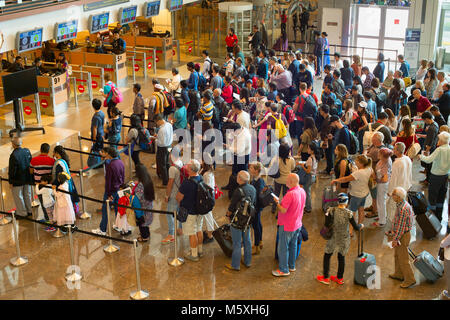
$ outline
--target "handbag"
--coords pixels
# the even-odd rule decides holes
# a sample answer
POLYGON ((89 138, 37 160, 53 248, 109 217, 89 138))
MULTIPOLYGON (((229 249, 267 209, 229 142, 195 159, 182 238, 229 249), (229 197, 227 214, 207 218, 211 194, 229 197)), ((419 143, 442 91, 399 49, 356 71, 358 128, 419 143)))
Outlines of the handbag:
POLYGON ((182 223, 186 222, 187 218, 189 214, 188 210, 187 209, 183 207, 179 207, 179 209, 177 213, 177 220, 181 222, 182 223))
MULTIPOLYGON (((320 235, 326 240, 330 240, 332 237, 333 233, 333 229, 334 211, 332 215, 330 211, 327 213, 330 214, 329 219, 329 221, 326 221, 324 226, 322 228, 320 231, 320 235)), ((327 220, 327 214, 326 216, 326 220, 327 220)))
POLYGON ((407 151, 407 153, 408 157, 412 159, 417 156, 421 149, 421 147, 419 143, 415 143, 411 144, 407 151))

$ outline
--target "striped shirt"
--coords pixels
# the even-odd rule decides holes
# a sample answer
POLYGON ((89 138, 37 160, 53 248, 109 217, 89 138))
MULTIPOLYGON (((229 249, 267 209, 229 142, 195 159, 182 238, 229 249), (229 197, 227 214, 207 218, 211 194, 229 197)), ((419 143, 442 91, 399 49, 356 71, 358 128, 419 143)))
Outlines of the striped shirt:
POLYGON ((405 233, 410 231, 412 229, 413 221, 413 211, 411 205, 407 202, 404 199, 401 203, 397 203, 397 207, 396 214, 394 220, 392 234, 393 232, 393 241, 399 241, 405 233))
POLYGON ((214 106, 210 101, 208 104, 204 105, 203 106, 200 110, 200 112, 202 115, 202 119, 205 121, 209 121, 211 120, 213 116, 213 112, 214 106))
POLYGON ((51 175, 53 167, 55 160, 47 155, 43 154, 40 155, 32 158, 30 163, 30 167, 34 169, 33 174, 35 183, 39 183, 40 181, 42 176, 47 175, 51 175))

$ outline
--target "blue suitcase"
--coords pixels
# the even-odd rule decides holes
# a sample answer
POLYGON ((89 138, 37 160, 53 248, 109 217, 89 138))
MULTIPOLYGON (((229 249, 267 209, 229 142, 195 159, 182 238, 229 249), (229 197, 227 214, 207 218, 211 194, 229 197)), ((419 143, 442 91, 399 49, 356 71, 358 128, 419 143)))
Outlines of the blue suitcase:
POLYGON ((375 268, 372 270, 368 270, 371 265, 376 265, 376 260, 374 255, 370 254, 364 252, 363 247, 363 232, 361 229, 358 233, 358 255, 354 263, 354 283, 358 285, 367 286, 367 282, 370 277, 375 274, 375 268))
POLYGON ((417 257, 412 250, 408 248, 409 254, 413 259, 413 263, 416 268, 420 271, 427 281, 434 282, 441 278, 444 272, 444 268, 442 264, 427 251, 422 251, 417 257))

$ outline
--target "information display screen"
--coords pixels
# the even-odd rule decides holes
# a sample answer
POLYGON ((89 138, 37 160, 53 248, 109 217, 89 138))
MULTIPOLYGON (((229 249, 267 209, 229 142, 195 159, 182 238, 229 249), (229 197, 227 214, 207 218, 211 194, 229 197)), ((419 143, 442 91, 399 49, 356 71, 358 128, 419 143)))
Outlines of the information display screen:
POLYGON ((56 35, 55 33, 56 42, 60 42, 76 38, 77 36, 77 32, 78 20, 73 20, 73 21, 57 24, 56 25, 56 35))
POLYGON ((136 21, 137 13, 137 6, 131 6, 133 7, 121 8, 120 11, 119 16, 121 25, 132 23, 136 21))
POLYGON ((174 11, 179 10, 181 9, 183 4, 183 0, 169 0, 169 11, 174 11))
POLYGON ((18 53, 19 53, 32 50, 37 49, 42 47, 43 29, 44 28, 23 32, 19 32, 17 35, 17 46, 18 53))
POLYGON ((11 101, 15 99, 19 99, 38 92, 37 77, 36 68, 31 68, 20 71, 3 76, 2 75, 2 80, 4 89, 5 101, 11 101))
POLYGON ((160 2, 162 1, 156 1, 152 2, 147 2, 145 5, 144 10, 145 10, 144 14, 145 18, 148 18, 159 15, 160 7, 160 2))
POLYGON ((92 15, 90 19, 90 33, 95 33, 103 31, 108 30, 109 16, 109 12, 108 12, 96 15, 92 15))

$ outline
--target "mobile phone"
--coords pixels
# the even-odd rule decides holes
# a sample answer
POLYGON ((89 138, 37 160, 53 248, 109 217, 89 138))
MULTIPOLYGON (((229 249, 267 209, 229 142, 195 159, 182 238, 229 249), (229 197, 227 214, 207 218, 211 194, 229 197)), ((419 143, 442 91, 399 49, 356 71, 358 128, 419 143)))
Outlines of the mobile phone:
POLYGON ((271 196, 277 201, 279 201, 279 198, 273 193, 271 193, 271 196))

